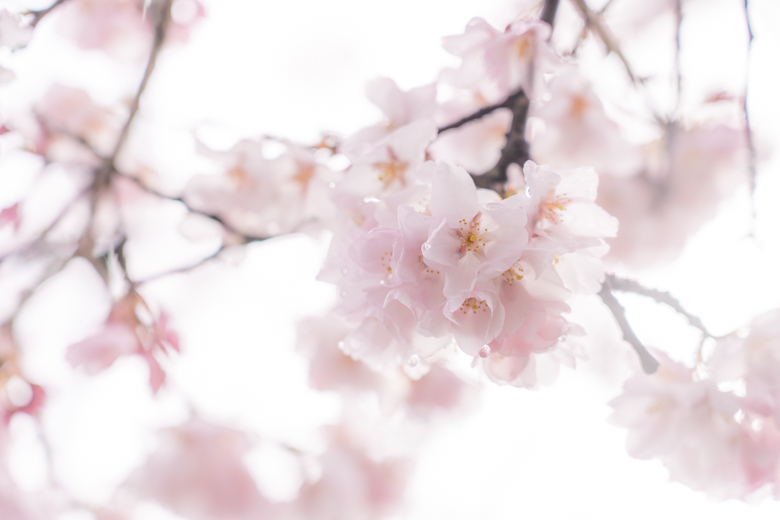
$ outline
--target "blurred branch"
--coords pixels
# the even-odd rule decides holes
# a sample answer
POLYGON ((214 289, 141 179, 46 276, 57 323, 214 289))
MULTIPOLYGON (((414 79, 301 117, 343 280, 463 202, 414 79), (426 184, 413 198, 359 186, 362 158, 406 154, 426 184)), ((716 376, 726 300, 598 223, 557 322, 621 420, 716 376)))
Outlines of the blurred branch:
POLYGON ((48 235, 81 198, 91 189, 87 187, 78 193, 78 194, 65 204, 61 210, 47 226, 41 232, 33 241, 27 243, 16 249, 10 251, 0 256, 0 264, 12 256, 18 254, 24 254, 43 242, 48 235))
POLYGON ((63 3, 68 0, 56 0, 50 7, 43 9, 35 11, 29 11, 25 13, 33 16, 32 20, 30 24, 31 27, 36 27, 39 22, 47 15, 53 10, 63 3))
POLYGON ((217 257, 225 250, 229 247, 223 244, 216 251, 192 264, 153 275, 143 279, 134 281, 127 278, 132 285, 136 285, 153 281, 170 275, 184 273, 191 271, 205 264, 211 260, 217 257))
POLYGON ((122 128, 120 134, 113 151, 107 160, 110 168, 114 170, 114 163, 118 155, 125 144, 129 135, 129 131, 138 112, 141 100, 156 66, 158 56, 163 46, 168 28, 171 22, 171 7, 174 0, 164 0, 153 3, 149 9, 150 17, 154 22, 155 27, 154 38, 143 77, 136 93, 131 103, 129 116, 122 128))
MULTIPOLYGON (((166 33, 171 21, 170 11, 173 0, 164 0, 154 3, 150 13, 155 26, 154 38, 142 80, 131 103, 129 116, 124 124, 111 154, 107 157, 101 157, 96 153, 97 157, 102 159, 102 165, 95 169, 93 182, 86 190, 73 199, 34 242, 25 248, 29 248, 43 240, 69 210, 71 206, 87 192, 90 192, 90 217, 83 234, 78 241, 75 251, 66 258, 57 259, 36 284, 21 299, 9 321, 13 322, 16 316, 37 287, 56 274, 73 258, 80 256, 89 261, 106 281, 108 277, 107 257, 108 253, 98 256, 94 255, 95 238, 93 234, 93 221, 101 194, 110 188, 112 176, 117 173, 114 162, 126 143, 130 128, 138 112, 140 102, 156 65, 157 59, 164 42, 166 33)), ((57 0, 51 7, 33 13, 33 25, 66 0, 57 0)), ((84 139, 78 138, 80 142, 95 152, 84 139)))
POLYGON ((571 0, 572 3, 580 13, 586 25, 604 44, 608 52, 614 53, 621 61, 629 77, 634 84, 641 82, 634 73, 630 64, 623 53, 618 43, 616 38, 609 28, 603 22, 601 18, 601 14, 593 11, 588 7, 584 0, 571 0))
POLYGON ((675 0, 674 8, 676 25, 675 26, 675 53, 674 62, 676 82, 676 94, 675 107, 673 113, 673 117, 677 117, 681 102, 682 88, 682 80, 680 54, 681 54, 681 40, 680 36, 683 17, 682 8, 682 0, 675 0))
POLYGON ((745 118, 745 131, 748 150, 748 161, 749 183, 751 211, 751 235, 754 233, 756 216, 755 197, 757 179, 756 158, 756 154, 754 138, 751 126, 747 102, 749 86, 750 60, 754 37, 749 11, 749 0, 744 0, 744 10, 747 30, 749 38, 748 43, 748 55, 745 80, 745 90, 743 98, 743 110, 745 118))
POLYGON ((244 233, 235 228, 216 215, 201 211, 191 207, 180 197, 170 196, 157 191, 145 184, 135 177, 119 172, 114 172, 131 181, 144 191, 161 199, 178 202, 184 205, 190 213, 197 214, 208 218, 220 224, 228 232, 242 239, 245 243, 262 241, 272 237, 266 236, 257 236, 244 233))
POLYGON ((667 292, 645 287, 636 281, 617 277, 611 274, 607 274, 606 279, 611 290, 622 292, 629 292, 650 298, 659 303, 665 304, 686 318, 691 325, 703 333, 705 337, 714 337, 706 328, 699 318, 685 310, 677 299, 667 292))
POLYGON ((639 356, 642 367, 645 373, 652 374, 658 369, 659 363, 649 352, 633 331, 625 315, 625 309, 614 296, 610 282, 610 278, 606 278, 599 295, 610 311, 611 311, 622 331, 624 340, 631 344, 639 356))
POLYGON ((594 12, 587 5, 584 0, 571 0, 572 3, 580 13, 587 29, 597 36, 602 42, 606 48, 608 54, 613 53, 619 58, 630 80, 635 87, 641 87, 649 108, 654 118, 660 125, 667 125, 667 120, 659 115, 655 109, 651 100, 647 92, 644 88, 644 79, 635 75, 630 63, 622 51, 616 37, 602 19, 602 13, 606 10, 606 6, 601 12, 594 12))

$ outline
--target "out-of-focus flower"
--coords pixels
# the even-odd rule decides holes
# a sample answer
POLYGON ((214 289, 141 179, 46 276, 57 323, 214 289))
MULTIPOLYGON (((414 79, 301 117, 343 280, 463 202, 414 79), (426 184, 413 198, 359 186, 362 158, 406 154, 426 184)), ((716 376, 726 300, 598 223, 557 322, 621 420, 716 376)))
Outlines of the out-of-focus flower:
POLYGON ((733 192, 736 187, 747 179, 746 168, 742 167, 745 151, 744 132, 724 125, 710 127, 700 126, 686 130, 672 129, 673 135, 647 146, 644 165, 641 171, 630 177, 602 175, 598 203, 618 218, 621 224, 621 232, 609 242, 611 247, 608 258, 614 261, 642 267, 673 258, 678 255, 689 237, 714 215, 720 202, 733 192))
POLYGON ((392 513, 398 508, 404 493, 410 462, 401 459, 373 460, 345 432, 336 431, 326 452, 320 457, 321 475, 317 480, 304 484, 293 507, 297 514, 296 518, 312 520, 361 519, 380 518, 392 513))
POLYGON ((33 27, 23 24, 21 19, 11 13, 6 9, 0 9, 0 47, 6 47, 12 50, 26 46, 32 38, 33 34, 33 27))
POLYGON ((477 88, 493 102, 497 101, 522 88, 530 98, 535 98, 542 93, 544 73, 554 70, 559 65, 559 59, 548 43, 551 28, 545 22, 518 20, 509 25, 504 32, 499 31, 480 18, 474 18, 468 24, 463 34, 444 38, 443 46, 445 50, 463 59, 460 69, 448 69, 442 72, 442 80, 455 86, 463 88, 477 88))
POLYGON ((164 312, 150 323, 144 323, 138 316, 137 307, 146 305, 138 293, 132 291, 115 304, 102 330, 96 334, 70 346, 66 355, 68 361, 74 366, 81 366, 91 375, 109 368, 119 357, 131 355, 140 355, 149 367, 151 389, 156 393, 164 383, 166 375, 157 358, 169 355, 171 350, 179 352, 178 338, 175 332, 168 328, 168 317, 164 312))
POLYGON ((285 142, 285 152, 272 159, 267 158, 264 149, 265 142, 241 141, 230 152, 218 152, 206 151, 208 155, 224 163, 229 171, 224 175, 203 175, 194 177, 185 190, 184 198, 188 204, 202 212, 218 216, 234 229, 252 236, 265 237, 308 229, 317 229, 332 216, 333 209, 328 199, 329 185, 339 177, 318 161, 313 150, 285 142))
POLYGON ((124 487, 140 498, 154 500, 178 514, 194 520, 252 520, 269 517, 273 510, 273 505, 262 496, 243 461, 251 446, 245 433, 194 419, 180 426, 163 431, 160 437, 160 445, 148 458, 144 464, 130 475, 124 487))

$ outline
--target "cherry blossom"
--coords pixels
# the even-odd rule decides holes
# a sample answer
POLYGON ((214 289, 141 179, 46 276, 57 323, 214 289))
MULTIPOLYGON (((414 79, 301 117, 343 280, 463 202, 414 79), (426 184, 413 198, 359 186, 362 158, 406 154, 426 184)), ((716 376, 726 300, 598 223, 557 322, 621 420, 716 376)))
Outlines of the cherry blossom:
POLYGON ((602 175, 598 203, 621 221, 621 231, 614 240, 610 240, 611 250, 610 257, 616 261, 641 267, 677 257, 688 237, 714 215, 720 202, 745 180, 742 166, 744 158, 744 133, 727 125, 707 126, 673 130, 665 138, 673 139, 667 148, 662 140, 646 145, 644 165, 636 174, 628 177, 608 175, 602 175))
MULTIPOLYGON (((587 319, 609 311, 649 373, 632 375, 612 402, 612 422, 626 430, 630 456, 661 461, 675 480, 717 499, 780 496, 780 310, 769 311, 738 332, 718 337, 671 295, 607 272, 609 266, 637 268, 673 259, 746 178, 750 180, 751 212, 756 216, 757 147, 747 102, 761 96, 721 93, 711 96, 703 110, 692 101, 706 97, 688 75, 697 49, 683 50, 698 15, 679 2, 607 2, 598 13, 576 0, 557 17, 558 1, 537 2, 501 30, 479 17, 442 43, 456 66, 426 75, 419 87, 382 76, 367 83, 366 96, 378 110, 378 121, 351 134, 326 133, 319 143, 294 142, 283 137, 231 136, 232 145, 214 151, 196 140, 197 157, 174 157, 183 173, 173 194, 157 153, 187 153, 167 137, 192 134, 181 125, 157 68, 179 66, 191 55, 166 50, 185 41, 206 12, 199 0, 52 0, 48 7, 22 12, 0 11, 0 58, 19 69, 0 68, 0 81, 10 94, 0 132, 0 153, 30 158, 29 172, 10 160, 1 162, 0 288, 15 293, 3 302, 0 330, 0 519, 25 520, 85 515, 105 520, 143 516, 143 507, 159 507, 193 520, 382 518, 407 514, 403 504, 414 461, 434 427, 452 428, 451 420, 470 405, 481 384, 536 389, 554 383, 562 367, 574 368, 592 353, 627 368, 609 348, 616 338, 600 336, 587 319), (318 279, 332 285, 334 301, 323 315, 300 321, 296 350, 308 366, 307 398, 335 404, 314 427, 266 424, 249 434, 252 417, 231 409, 242 429, 216 425, 200 415, 216 396, 190 389, 159 393, 175 363, 196 359, 181 349, 165 308, 201 275, 221 278, 227 253, 259 241, 275 255, 273 237, 304 231, 330 242, 318 279), (64 354, 71 367, 112 380, 119 372, 107 370, 123 357, 134 356, 148 366, 151 395, 143 395, 165 423, 175 409, 181 424, 163 430, 145 460, 101 503, 88 503, 59 479, 69 463, 59 450, 57 417, 71 399, 69 370, 55 383, 46 379, 43 342, 32 331, 62 326, 41 301, 68 278, 59 274, 75 261, 89 266, 96 290, 82 293, 85 321, 105 306, 94 294, 113 295, 109 315, 64 354), (151 206, 169 208, 219 230, 224 242, 193 264, 138 281, 134 267, 142 263, 140 218, 165 227, 167 214, 144 213, 151 206), (701 344, 689 364, 644 344, 616 292, 632 292, 674 309, 701 335, 701 344), (11 445, 16 429, 33 438, 45 461, 31 497, 18 490, 11 445), (262 477, 287 465, 298 476, 287 497, 274 503, 262 477), (69 83, 31 86, 56 44, 85 63, 59 63, 40 77, 62 77, 69 83), (79 71, 94 65, 117 67, 111 86, 126 96, 121 103, 104 104, 109 88, 79 71), (248 468, 245 462, 261 444, 285 453, 278 467, 248 468), (647 59, 631 35, 664 26, 647 59), (134 145, 139 136, 154 139, 155 154, 134 145), (16 344, 15 331, 26 331, 31 341, 16 344), (653 61, 671 66, 656 76, 653 61)), ((254 348, 261 363, 284 360, 285 340, 266 333, 254 348)), ((281 369, 267 398, 287 416, 295 395, 281 369)), ((273 295, 265 283, 246 288, 275 303, 288 297, 295 310, 308 294, 273 295)), ((267 327, 267 313, 236 323, 220 316, 220 327, 267 327)), ((217 344, 201 346, 218 363, 223 352, 217 344)), ((258 260, 248 254, 237 274, 249 272, 258 260)), ((234 23, 244 13, 234 7, 222 12, 234 23)), ((343 76, 335 61, 324 60, 328 70, 343 76)), ((753 36, 748 5, 744 5, 750 42, 753 36)), ((721 56, 728 77, 738 69, 721 56)), ((310 31, 294 29, 298 41, 310 31)), ((744 244, 718 243, 735 250, 744 244)), ((192 239, 184 225, 176 231, 192 239)))
POLYGON ((498 100, 521 88, 532 97, 540 95, 543 84, 543 73, 554 70, 558 65, 559 59, 547 42, 550 34, 550 26, 542 22, 518 20, 509 25, 504 32, 497 30, 481 18, 475 18, 470 21, 462 35, 450 36, 444 39, 444 49, 463 59, 460 69, 445 70, 441 79, 456 86, 468 88, 478 87, 492 101, 498 100))
POLYGON ((285 150, 279 157, 269 158, 267 149, 268 141, 241 141, 228 152, 203 151, 226 166, 227 172, 223 175, 199 175, 192 179, 185 190, 184 199, 188 205, 208 214, 219 216, 235 230, 258 237, 266 237, 298 230, 304 227, 317 227, 321 220, 326 220, 333 211, 327 201, 328 185, 339 177, 319 161, 314 151, 287 142, 283 143, 285 150))
POLYGON ((102 330, 96 334, 70 346, 67 352, 67 359, 74 366, 82 367, 91 375, 109 368, 120 356, 140 355, 148 365, 150 373, 150 385, 155 394, 165 382, 166 375, 160 363, 160 358, 168 355, 172 351, 180 352, 177 334, 168 328, 168 316, 164 313, 149 323, 144 323, 139 316, 139 308, 148 311, 147 305, 138 293, 132 291, 115 304, 102 330))
POLYGON ((235 520, 265 517, 273 512, 273 505, 261 495, 242 459, 252 446, 246 433, 212 424, 196 418, 176 427, 163 431, 160 436, 160 445, 148 458, 144 465, 131 474, 124 486, 134 494, 142 498, 155 500, 178 514, 197 520, 209 520, 215 518, 235 520))
POLYGON ((385 516, 397 510, 404 492, 405 476, 409 470, 409 461, 393 459, 380 461, 372 459, 349 437, 349 433, 336 430, 326 452, 320 457, 321 475, 319 479, 305 483, 299 493, 294 509, 298 514, 297 518, 319 520, 329 520, 339 518, 376 518, 385 516))

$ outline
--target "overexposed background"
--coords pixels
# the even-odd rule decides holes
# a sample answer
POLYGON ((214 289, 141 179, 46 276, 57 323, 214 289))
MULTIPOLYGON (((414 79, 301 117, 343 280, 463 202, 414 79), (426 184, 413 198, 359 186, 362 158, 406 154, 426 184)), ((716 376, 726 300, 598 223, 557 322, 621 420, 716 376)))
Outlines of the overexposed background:
MULTIPOLYGON (((64 348, 100 327, 111 301, 86 263, 76 261, 38 291, 16 323, 26 355, 24 364, 32 378, 51 383, 53 390, 44 419, 52 446, 56 478, 84 503, 104 501, 154 446, 154 430, 182 421, 190 405, 202 416, 257 433, 260 439, 285 439, 301 446, 317 446, 318 428, 339 418, 338 399, 306 388, 306 361, 293 351, 296 320, 326 310, 335 299, 333 287, 313 281, 327 246, 327 237, 290 236, 248 246, 245 255, 235 253, 189 273, 173 275, 147 284, 141 293, 170 312, 173 326, 180 334, 184 353, 169 364, 170 383, 155 400, 149 391, 143 362, 124 358, 100 376, 87 377, 67 367, 64 348)), ((365 82, 379 75, 394 78, 403 89, 435 81, 440 68, 458 63, 440 48, 440 36, 460 33, 470 17, 481 16, 501 28, 522 8, 508 1, 403 0, 368 2, 356 0, 202 0, 208 15, 194 28, 188 45, 171 45, 163 53, 146 95, 132 139, 133 150, 159 174, 160 188, 176 195, 190 177, 214 167, 195 154, 195 136, 214 147, 229 148, 238 138, 270 134, 313 143, 323 130, 347 135, 381 116, 362 94, 365 82)), ((577 301, 573 318, 590 332, 592 361, 573 371, 564 371, 555 385, 537 392, 485 384, 476 409, 455 418, 434 420, 409 487, 409 507, 397 516, 404 519, 625 518, 648 519, 664 518, 753 519, 778 517, 780 505, 769 500, 750 505, 735 501, 717 503, 669 479, 660 462, 632 460, 624 451, 625 431, 608 425, 608 403, 630 371, 632 351, 622 344, 597 298, 577 301)), ((780 306, 780 247, 777 160, 762 152, 756 239, 746 238, 749 228, 746 190, 735 193, 717 219, 703 228, 674 265, 641 274, 644 283, 672 291, 716 333, 726 333, 748 322, 757 313, 780 306)), ((56 16, 45 19, 29 48, 6 58, 20 78, 0 92, 0 107, 6 113, 43 94, 49 81, 87 88, 95 98, 106 102, 131 95, 143 68, 121 67, 100 52, 85 53, 55 34, 56 16)), ((694 89, 699 77, 712 78, 719 88, 739 88, 744 79, 746 42, 740 0, 691 0, 683 37, 683 58, 694 89)), ((780 106, 777 101, 780 7, 771 0, 751 0, 756 38, 751 66, 751 116, 763 151, 776 147, 780 106)), ((179 266, 215 247, 208 243, 191 244, 177 232, 183 209, 174 203, 148 216, 155 232, 137 250, 146 252, 144 259, 130 259, 132 271, 142 278, 179 266)), ((624 299, 641 338, 683 360, 696 346, 696 337, 677 316, 641 299, 624 299)), ((24 489, 33 490, 45 484, 45 458, 33 425, 21 418, 12 424, 16 441, 12 461, 14 475, 24 489)), ((262 443, 247 462, 268 495, 289 499, 301 477, 286 468, 285 454, 262 443)), ((177 517, 150 504, 137 511, 138 520, 162 520, 177 517)), ((571 8, 562 0, 561 24, 572 18, 571 8)))

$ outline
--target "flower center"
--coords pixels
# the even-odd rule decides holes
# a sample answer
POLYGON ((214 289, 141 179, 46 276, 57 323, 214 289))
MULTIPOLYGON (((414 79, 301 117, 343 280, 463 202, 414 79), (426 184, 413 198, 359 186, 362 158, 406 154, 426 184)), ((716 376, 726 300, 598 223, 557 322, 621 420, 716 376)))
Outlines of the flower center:
POLYGON ((485 242, 484 238, 484 234, 488 231, 481 228, 481 224, 479 221, 480 214, 479 213, 469 222, 464 219, 458 220, 459 228, 457 233, 461 243, 460 252, 462 254, 469 252, 479 253, 481 249, 484 249, 485 242))
POLYGON ((523 280, 524 273, 524 268, 520 265, 519 260, 502 274, 505 281, 511 286, 517 281, 523 280))
POLYGON ((375 163, 372 165, 379 171, 378 180, 384 184, 386 189, 397 179, 401 182, 402 186, 406 185, 405 173, 408 168, 408 163, 399 160, 392 149, 388 148, 389 160, 375 163))
POLYGON ((572 201, 564 195, 555 195, 554 190, 551 190, 541 202, 539 208, 539 217, 542 219, 547 219, 555 224, 559 224, 561 222, 562 212, 566 209, 566 205, 572 201))
POLYGON ((534 47, 534 43, 532 37, 527 34, 523 34, 519 39, 514 46, 514 51, 516 56, 522 61, 528 61, 531 59, 534 47))
POLYGON ((299 164, 296 173, 292 178, 293 181, 299 185, 304 192, 307 190, 311 181, 315 175, 315 166, 312 164, 299 164))
POLYGON ((488 306, 485 301, 473 297, 467 298, 469 299, 464 300, 459 309, 462 314, 468 314, 470 311, 472 314, 476 314, 481 308, 482 312, 487 312, 488 306))
POLYGON ((570 112, 570 116, 574 119, 581 119, 583 116, 589 105, 589 104, 585 98, 579 95, 574 95, 571 100, 570 112))

